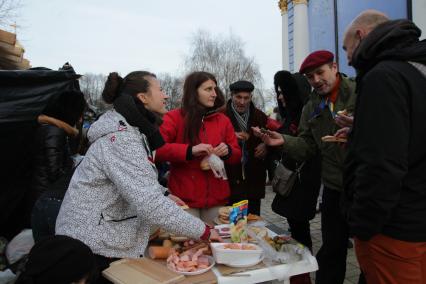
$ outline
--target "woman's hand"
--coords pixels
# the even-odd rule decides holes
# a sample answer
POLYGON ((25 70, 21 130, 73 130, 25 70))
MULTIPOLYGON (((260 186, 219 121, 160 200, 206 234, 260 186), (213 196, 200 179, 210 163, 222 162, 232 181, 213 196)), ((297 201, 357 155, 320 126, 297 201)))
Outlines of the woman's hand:
POLYGON ((179 206, 184 206, 187 204, 183 201, 178 197, 174 195, 170 194, 167 196, 179 206))
POLYGON ((208 144, 201 143, 197 145, 192 147, 192 155, 196 157, 203 156, 205 156, 211 154, 213 151, 214 150, 212 145, 208 144))
POLYGON ((223 242, 223 239, 219 236, 218 232, 214 229, 212 229, 211 228, 210 233, 209 241, 219 242, 223 242))
POLYGON ((282 135, 279 133, 275 131, 266 130, 262 130, 258 127, 252 127, 253 132, 255 136, 260 138, 266 145, 271 146, 279 146, 284 145, 285 141, 282 135))
POLYGON ((245 141, 249 139, 250 136, 249 133, 243 131, 241 132, 235 132, 237 139, 245 141))
POLYGON ((221 143, 213 149, 213 153, 220 157, 222 157, 228 155, 229 151, 229 150, 228 146, 224 143, 223 142, 221 143))

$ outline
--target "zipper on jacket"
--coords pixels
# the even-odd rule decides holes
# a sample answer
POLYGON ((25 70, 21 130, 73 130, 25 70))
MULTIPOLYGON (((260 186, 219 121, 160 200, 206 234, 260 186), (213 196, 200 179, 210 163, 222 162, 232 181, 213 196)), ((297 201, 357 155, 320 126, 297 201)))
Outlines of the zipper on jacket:
POLYGON ((101 213, 101 217, 99 221, 99 225, 100 225, 102 220, 105 220, 107 222, 119 222, 126 221, 132 219, 137 218, 136 214, 135 216, 132 216, 121 219, 106 219, 103 214, 104 213, 101 213))

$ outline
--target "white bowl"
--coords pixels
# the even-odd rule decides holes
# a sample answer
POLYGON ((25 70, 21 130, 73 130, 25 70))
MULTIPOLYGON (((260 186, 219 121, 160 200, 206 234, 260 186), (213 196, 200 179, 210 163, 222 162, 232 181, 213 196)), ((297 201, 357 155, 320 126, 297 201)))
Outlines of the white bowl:
MULTIPOLYGON (((257 249, 252 250, 230 249, 226 249, 223 247, 229 243, 211 243, 212 252, 216 262, 222 264, 233 266, 238 266, 242 267, 254 265, 261 261, 263 256, 263 250, 258 246, 254 244, 244 244, 245 245, 249 245, 254 247, 257 249)), ((233 244, 241 247, 243 244, 233 244)))

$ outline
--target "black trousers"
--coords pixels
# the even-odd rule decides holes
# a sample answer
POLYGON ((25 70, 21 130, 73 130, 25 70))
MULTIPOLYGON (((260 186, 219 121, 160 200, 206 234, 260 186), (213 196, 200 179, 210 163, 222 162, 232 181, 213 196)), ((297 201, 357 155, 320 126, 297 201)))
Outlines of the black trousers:
POLYGON ((340 209, 340 204, 341 192, 324 187, 322 200, 321 217, 322 245, 317 254, 317 258, 319 269, 316 274, 316 284, 342 284, 344 281, 346 269, 347 247, 349 236, 349 232, 347 223, 340 209))
POLYGON ((249 199, 248 208, 248 213, 254 214, 260 216, 261 200, 262 199, 249 199))
POLYGON ((289 225, 291 232, 291 234, 292 238, 304 245, 312 251, 312 240, 310 232, 310 225, 309 220, 305 220, 301 221, 287 218, 287 221, 289 225))
POLYGON ((62 199, 57 198, 49 197, 42 195, 36 202, 33 208, 31 218, 31 225, 35 242, 37 242, 43 238, 55 235, 55 226, 57 217, 62 203, 62 199))

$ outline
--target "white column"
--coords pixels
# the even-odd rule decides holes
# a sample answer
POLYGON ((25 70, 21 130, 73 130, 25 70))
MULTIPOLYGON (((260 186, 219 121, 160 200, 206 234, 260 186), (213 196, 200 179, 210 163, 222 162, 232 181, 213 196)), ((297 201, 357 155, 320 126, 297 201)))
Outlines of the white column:
POLYGON ((298 71, 300 66, 302 62, 306 57, 309 53, 309 35, 308 12, 308 0, 293 0, 294 10, 294 30, 293 34, 294 46, 294 72, 298 71))
POLYGON ((278 3, 281 11, 282 23, 282 66, 283 70, 289 70, 289 52, 288 31, 288 15, 287 4, 287 0, 280 0, 278 3))
POLYGON ((423 16, 426 14, 426 1, 422 0, 413 0, 412 3, 412 8, 413 22, 422 30, 422 34, 421 39, 425 39, 426 37, 426 17, 423 16))

